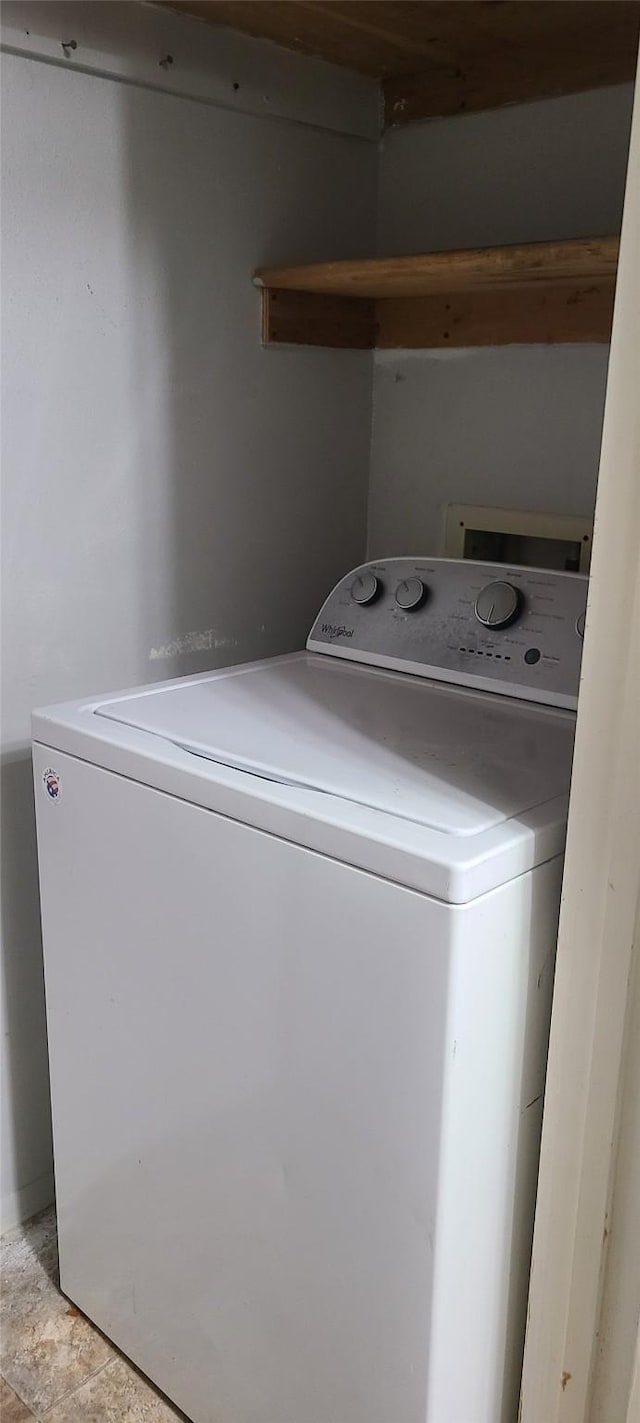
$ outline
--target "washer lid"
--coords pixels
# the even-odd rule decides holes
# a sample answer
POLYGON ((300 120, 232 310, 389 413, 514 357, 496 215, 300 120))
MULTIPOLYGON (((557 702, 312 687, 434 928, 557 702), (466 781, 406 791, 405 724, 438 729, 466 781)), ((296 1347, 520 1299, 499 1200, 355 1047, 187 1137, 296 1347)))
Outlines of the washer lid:
POLYGON ((95 709, 97 715, 154 734, 195 755, 280 783, 311 789, 394 815, 452 836, 475 835, 565 793, 569 786, 574 728, 572 715, 393 673, 303 653, 298 657, 218 672, 199 680, 106 701, 95 709))

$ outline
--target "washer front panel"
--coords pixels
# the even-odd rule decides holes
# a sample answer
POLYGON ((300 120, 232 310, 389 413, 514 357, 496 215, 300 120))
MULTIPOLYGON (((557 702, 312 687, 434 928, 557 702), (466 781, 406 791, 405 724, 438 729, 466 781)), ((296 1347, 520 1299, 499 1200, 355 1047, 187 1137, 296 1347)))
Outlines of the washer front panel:
POLYGON ((313 625, 307 644, 309 650, 562 707, 576 707, 584 621, 588 581, 583 575, 461 560, 399 558, 372 562, 348 573, 330 594, 313 625), (515 613, 504 626, 486 626, 494 607, 487 593, 488 585, 513 588, 515 613), (375 595, 364 604, 358 599, 359 589, 375 580, 375 595), (422 597, 415 597, 418 582, 423 586, 422 597))
POLYGON ((62 1289, 196 1423, 331 1423, 494 1423, 515 1418, 523 1324, 561 864, 545 864, 468 906, 455 908, 75 758, 55 758, 64 791, 54 803, 44 790, 45 750, 37 747, 37 803, 62 1289))

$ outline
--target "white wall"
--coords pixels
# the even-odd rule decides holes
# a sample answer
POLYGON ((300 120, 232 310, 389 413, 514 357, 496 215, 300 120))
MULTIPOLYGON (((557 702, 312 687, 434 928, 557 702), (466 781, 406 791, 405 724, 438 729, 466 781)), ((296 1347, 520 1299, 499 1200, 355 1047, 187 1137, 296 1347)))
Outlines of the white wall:
MULTIPOLYGON (((608 355, 607 346, 513 347, 469 351, 376 353, 369 518, 369 549, 372 556, 443 551, 446 504, 453 502, 491 504, 590 516, 594 503, 608 355)), ((620 230, 633 89, 632 85, 392 130, 384 138, 380 170, 378 250, 398 253, 604 234, 620 230)))
POLYGON ((35 705, 300 647, 315 610, 337 577, 364 554, 370 423, 370 357, 358 352, 262 350, 259 343, 259 299, 249 277, 257 264, 361 253, 371 243, 375 217, 376 146, 361 139, 279 119, 265 119, 12 55, 4 60, 3 561, 3 965, 8 1063, 3 1079, 2 1195, 4 1224, 45 1204, 51 1194, 51 1153, 35 851, 30 780, 29 715, 35 705))

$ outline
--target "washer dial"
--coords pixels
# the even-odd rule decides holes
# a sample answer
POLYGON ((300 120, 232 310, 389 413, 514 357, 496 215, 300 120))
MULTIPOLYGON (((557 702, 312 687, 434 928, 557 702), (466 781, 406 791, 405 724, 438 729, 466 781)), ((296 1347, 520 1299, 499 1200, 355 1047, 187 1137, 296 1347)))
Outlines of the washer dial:
POLYGON ((398 585, 395 592, 395 601, 398 607, 407 611, 416 610, 422 603, 426 595, 425 585, 419 577, 415 576, 402 580, 398 585))
POLYGON ((520 610, 522 601, 520 591, 511 584, 505 581, 496 581, 488 584, 483 588, 476 599, 475 608, 475 613, 477 620, 486 627, 493 629, 499 629, 509 626, 516 618, 520 610))
POLYGON ((584 638, 585 628, 585 620, 586 614, 582 613, 578 618, 576 624, 576 631, 579 637, 582 639, 584 638))
POLYGON ((351 585, 350 591, 353 601, 360 605, 366 605, 372 602, 376 597, 380 589, 379 580, 373 573, 367 571, 357 574, 351 585))

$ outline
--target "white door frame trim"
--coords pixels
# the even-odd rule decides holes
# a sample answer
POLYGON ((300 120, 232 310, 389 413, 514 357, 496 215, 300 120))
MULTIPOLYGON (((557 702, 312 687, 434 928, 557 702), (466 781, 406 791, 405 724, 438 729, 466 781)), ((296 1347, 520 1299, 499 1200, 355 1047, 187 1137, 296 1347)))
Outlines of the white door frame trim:
POLYGON ((626 1419, 626 1423, 635 1423, 640 1415, 640 1330, 637 1337, 633 1374, 626 1419))
POLYGON ((615 1154, 622 1059, 636 907, 640 884, 640 91, 637 84, 608 378, 562 901, 521 1403, 521 1423, 587 1423, 615 1154))

